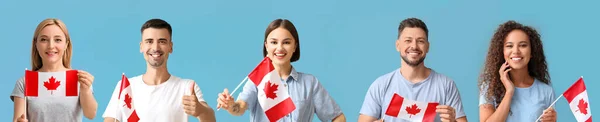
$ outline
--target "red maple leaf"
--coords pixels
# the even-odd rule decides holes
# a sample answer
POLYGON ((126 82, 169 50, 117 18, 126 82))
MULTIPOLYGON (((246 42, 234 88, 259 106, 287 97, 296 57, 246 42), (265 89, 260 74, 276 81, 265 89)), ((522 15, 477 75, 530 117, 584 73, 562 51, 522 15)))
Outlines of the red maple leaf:
POLYGON ((60 85, 60 81, 56 81, 56 80, 52 75, 50 79, 49 77, 49 80, 44 82, 44 86, 48 89, 46 90, 51 90, 51 95, 52 93, 53 95, 53 91, 52 90, 56 90, 56 88, 60 85))
POLYGON ((127 108, 131 109, 131 100, 132 100, 131 96, 130 96, 127 94, 126 94, 124 99, 125 105, 126 103, 127 108))
POLYGON ((278 85, 274 84, 269 81, 265 84, 265 86, 264 91, 266 95, 267 98, 275 99, 277 96, 278 95, 274 92, 278 90, 278 85))
POLYGON ((578 107, 580 112, 585 115, 585 114, 589 113, 587 111, 588 105, 589 104, 582 99, 580 99, 578 104, 577 107, 578 107))
POLYGON ((406 107, 405 111, 406 110, 408 114, 412 114, 412 115, 409 115, 409 118, 413 117, 411 116, 414 115, 415 115, 419 113, 421 109, 420 110, 416 104, 414 104, 411 106, 406 107))

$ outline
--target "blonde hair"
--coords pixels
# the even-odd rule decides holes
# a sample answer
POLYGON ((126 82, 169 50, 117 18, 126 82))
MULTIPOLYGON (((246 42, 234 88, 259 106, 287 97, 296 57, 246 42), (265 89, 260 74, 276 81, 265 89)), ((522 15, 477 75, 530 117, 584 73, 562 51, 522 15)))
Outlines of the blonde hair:
POLYGON ((64 54, 62 60, 63 64, 65 67, 70 69, 70 65, 72 53, 72 46, 71 42, 70 37, 65 24, 61 20, 53 18, 48 18, 39 23, 34 33, 34 36, 32 41, 31 56, 31 60, 32 70, 35 71, 40 70, 38 69, 42 68, 43 64, 41 57, 37 49, 36 44, 39 34, 43 29, 44 28, 51 25, 55 25, 59 27, 65 35, 66 41, 67 46, 64 54))

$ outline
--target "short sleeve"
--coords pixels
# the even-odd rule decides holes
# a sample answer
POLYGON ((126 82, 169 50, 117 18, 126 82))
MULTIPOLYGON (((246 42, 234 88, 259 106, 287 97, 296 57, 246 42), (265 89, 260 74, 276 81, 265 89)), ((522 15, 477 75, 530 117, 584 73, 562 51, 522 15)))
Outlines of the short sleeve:
POLYGON ((383 93, 382 88, 384 87, 380 87, 380 86, 382 82, 378 82, 379 79, 376 79, 371 85, 367 91, 367 92, 364 99, 363 104, 361 108, 360 113, 361 114, 373 117, 374 118, 380 119, 381 117, 382 103, 383 93))
MULTIPOLYGON (((194 93, 195 93, 197 98, 199 102, 206 102, 203 98, 203 94, 199 86, 200 85, 194 85, 194 93)), ((195 84, 196 84, 193 80, 192 82, 195 84)))
POLYGON ((449 83, 450 83, 449 87, 446 92, 447 92, 449 97, 446 98, 448 98, 446 102, 448 103, 448 105, 454 108, 456 112, 455 115, 456 113, 455 117, 458 118, 464 117, 466 116, 463 108, 462 102, 459 91, 457 88, 455 83, 453 82, 455 81, 450 80, 449 83))
POLYGON ((14 97, 18 97, 22 98, 26 97, 24 95, 24 84, 25 78, 23 77, 19 79, 18 79, 15 84, 15 86, 10 96, 10 98, 13 102, 14 100, 13 96, 14 97))
POLYGON ((257 95, 257 89, 255 84, 254 86, 254 83, 248 80, 245 84, 242 90, 238 96, 238 100, 240 100, 245 101, 248 107, 248 110, 253 110, 255 109, 254 106, 258 100, 257 95))
POLYGON ((331 121, 335 118, 342 114, 341 108, 340 107, 329 94, 323 87, 320 83, 315 77, 313 80, 314 85, 313 83, 312 91, 314 92, 313 97, 312 99, 315 106, 315 112, 318 118, 322 121, 331 121))
POLYGON ((104 113, 103 113, 102 117, 104 118, 111 117, 109 118, 114 118, 117 120, 122 121, 122 117, 120 109, 118 109, 119 107, 118 103, 119 101, 118 97, 121 81, 119 81, 115 87, 113 93, 107 106, 104 113))
POLYGON ((479 105, 488 104, 493 105, 495 106, 493 102, 488 100, 486 97, 487 91, 488 91, 488 87, 487 85, 483 85, 482 87, 481 85, 481 89, 479 93, 479 105))

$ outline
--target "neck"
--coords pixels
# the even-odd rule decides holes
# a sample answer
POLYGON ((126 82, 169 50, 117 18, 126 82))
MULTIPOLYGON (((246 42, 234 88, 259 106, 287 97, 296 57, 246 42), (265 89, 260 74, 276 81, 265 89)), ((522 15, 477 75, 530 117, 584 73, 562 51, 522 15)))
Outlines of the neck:
POLYGON ((67 68, 61 63, 44 63, 44 65, 39 69, 36 71, 45 72, 55 72, 67 70, 67 68))
POLYGON ((166 66, 155 67, 149 66, 148 65, 146 72, 142 77, 145 84, 150 85, 158 85, 167 81, 171 76, 166 67, 166 66))
POLYGON ((278 73, 281 78, 285 80, 286 79, 290 76, 290 73, 292 68, 290 63, 287 63, 279 65, 274 65, 274 68, 278 73))
POLYGON ((416 66, 411 66, 403 62, 400 68, 400 72, 403 77, 412 83, 417 83, 422 81, 428 77, 430 73, 431 70, 423 65, 425 64, 423 63, 422 63, 416 66))
POLYGON ((509 72, 511 81, 512 81, 515 86, 516 87, 523 88, 530 87, 533 83, 534 81, 533 77, 530 76, 527 68, 523 68, 525 69, 513 69, 509 72))

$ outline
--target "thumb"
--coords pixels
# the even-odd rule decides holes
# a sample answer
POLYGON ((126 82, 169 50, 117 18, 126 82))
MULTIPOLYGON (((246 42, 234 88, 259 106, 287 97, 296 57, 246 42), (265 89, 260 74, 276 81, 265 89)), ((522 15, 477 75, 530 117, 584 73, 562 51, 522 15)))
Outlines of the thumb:
POLYGON ((195 88, 195 84, 196 86, 195 82, 192 82, 190 86, 190 95, 196 95, 195 90, 194 91, 195 88))
POLYGON ((228 96, 229 96, 229 92, 227 88, 225 88, 223 92, 225 94, 228 96))

